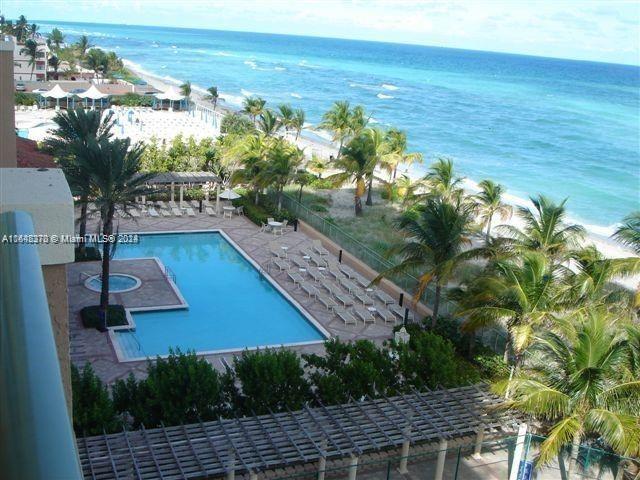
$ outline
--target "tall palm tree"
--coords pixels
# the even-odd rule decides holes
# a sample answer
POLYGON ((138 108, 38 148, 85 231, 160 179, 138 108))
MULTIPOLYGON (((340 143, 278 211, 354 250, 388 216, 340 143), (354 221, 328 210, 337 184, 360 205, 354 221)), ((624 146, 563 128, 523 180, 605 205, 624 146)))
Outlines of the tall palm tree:
POLYGON ((447 158, 438 158, 430 167, 424 178, 430 189, 429 195, 436 195, 448 200, 458 199, 462 197, 463 191, 462 186, 462 178, 457 175, 454 168, 453 161, 447 158))
POLYGON ((181 94, 185 97, 188 102, 192 93, 192 86, 190 81, 186 81, 186 82, 180 85, 180 88, 181 94))
POLYGON ((486 230, 486 242, 489 243, 491 236, 491 228, 493 219, 497 214, 503 222, 512 216, 513 208, 509 205, 505 204, 502 200, 505 190, 503 186, 490 180, 482 180, 479 185, 481 190, 474 198, 478 204, 478 213, 482 225, 486 230))
MULTIPOLYGON (((103 116, 100 111, 86 111, 81 108, 73 110, 61 111, 52 119, 57 126, 50 137, 45 140, 45 147, 51 151, 64 172, 74 195, 80 196, 80 203, 81 211, 79 221, 79 237, 84 237, 86 233, 87 211, 87 204, 91 189, 89 174, 82 169, 82 165, 77 160, 75 154, 80 147, 85 147, 92 141, 100 141, 111 138, 111 132, 115 121, 111 112, 103 116)), ((83 242, 79 247, 83 253, 85 246, 83 242)))
POLYGON ((290 105, 286 104, 281 104, 278 108, 280 118, 280 122, 283 127, 287 133, 292 129, 293 125, 294 111, 290 105))
POLYGON ((554 263, 542 253, 530 251, 523 253, 521 257, 512 257, 496 260, 490 263, 482 274, 462 283, 460 287, 451 291, 451 298, 457 301, 458 306, 456 314, 465 319, 462 325, 462 331, 474 332, 480 329, 493 326, 504 326, 507 331, 507 342, 505 346, 504 360, 508 361, 512 350, 518 366, 521 362, 523 353, 533 339, 536 328, 552 323, 557 313, 562 310, 567 287, 564 281, 568 272, 565 268, 554 263))
POLYGON ((18 43, 22 43, 26 41, 28 35, 29 27, 27 19, 24 15, 20 15, 13 28, 13 31, 17 39, 18 43))
POLYGON ((104 73, 105 63, 105 55, 104 51, 98 48, 92 48, 87 52, 86 59, 86 65, 89 69, 93 71, 96 79, 99 78, 100 72, 104 73))
POLYGON ((116 243, 110 240, 114 232, 113 221, 116 208, 121 208, 126 212, 128 208, 132 206, 136 197, 142 195, 146 195, 152 191, 146 184, 153 175, 152 173, 141 174, 141 159, 144 148, 143 144, 131 145, 129 139, 122 139, 111 140, 104 138, 100 140, 93 140, 77 149, 77 161, 83 171, 87 172, 91 186, 95 194, 95 202, 100 212, 103 237, 108 240, 102 242, 102 270, 101 277, 102 283, 100 301, 101 330, 105 331, 108 324, 109 294, 109 279, 111 255, 116 243))
POLYGON ((332 140, 338 143, 338 159, 342 154, 343 146, 345 142, 352 133, 352 117, 349 101, 336 101, 328 111, 324 113, 321 123, 318 126, 318 128, 327 130, 332 133, 332 140))
POLYGON ((253 96, 244 99, 243 104, 243 111, 251 117, 254 123, 255 123, 257 117, 263 113, 265 109, 266 102, 267 101, 259 97, 253 96))
POLYGON ((356 217, 362 215, 362 205, 361 198, 364 193, 366 188, 365 181, 371 171, 372 160, 375 154, 372 142, 367 135, 362 134, 350 141, 346 146, 342 148, 342 154, 334 163, 333 168, 340 171, 326 178, 331 181, 336 185, 341 185, 350 182, 355 184, 354 205, 356 217))
POLYGON ((268 161, 267 159, 270 147, 270 139, 261 133, 257 135, 245 135, 235 141, 229 152, 230 156, 239 158, 241 162, 241 168, 236 169, 233 173, 231 180, 235 183, 242 183, 251 186, 254 194, 254 202, 257 206, 259 202, 259 195, 260 189, 264 187, 264 178, 263 173, 266 168, 268 161))
POLYGON ((370 164, 370 171, 368 177, 368 183, 366 205, 371 206, 373 205, 372 198, 372 192, 375 169, 389 158, 394 156, 390 145, 387 141, 387 137, 383 131, 377 128, 366 128, 364 133, 372 144, 373 154, 370 164))
POLYGON ((265 109, 260 115, 258 121, 258 128, 267 136, 273 136, 277 134, 280 129, 283 125, 276 115, 273 111, 269 109, 265 109))
POLYGON ((386 140, 393 155, 387 156, 382 166, 389 174, 389 182, 392 183, 396 180, 398 166, 402 164, 409 166, 415 163, 422 163, 424 156, 420 153, 411 153, 407 152, 407 137, 405 132, 395 128, 392 128, 386 131, 386 140))
MULTIPOLYGON (((395 182, 395 186, 397 189, 398 196, 401 200, 403 205, 407 205, 411 203, 415 200, 416 196, 416 191, 424 186, 424 180, 422 179, 414 180, 410 177, 406 175, 401 175, 395 182)), ((394 185, 390 184, 390 191, 393 186, 394 185)))
POLYGON ((75 47, 78 52, 81 61, 84 60, 88 50, 94 46, 90 42, 89 37, 85 35, 80 36, 75 44, 75 47))
POLYGON ((312 153, 312 157, 307 165, 307 169, 317 175, 318 179, 322 178, 322 174, 327 170, 328 166, 328 162, 322 158, 312 153))
POLYGON ((64 42, 65 37, 62 33, 58 28, 54 28, 47 36, 47 38, 51 44, 52 45, 54 46, 56 50, 61 48, 60 47, 64 42))
POLYGON ((54 78, 57 79, 58 77, 58 70, 60 66, 60 62, 57 56, 53 55, 49 58, 48 62, 49 66, 54 69, 54 78))
POLYGON ((39 32, 39 26, 36 24, 34 23, 30 25, 29 30, 29 36, 32 38, 37 38, 41 36, 38 32, 39 32))
POLYGON ((618 227, 613 237, 621 243, 633 249, 636 254, 640 255, 640 211, 632 213, 625 218, 622 225, 618 227))
POLYGON ((263 176, 265 183, 275 188, 277 197, 277 211, 280 212, 282 207, 282 194, 285 186, 292 182, 304 158, 303 151, 282 139, 277 139, 271 146, 268 151, 267 164, 263 176))
POLYGON ((29 59, 28 64, 31 67, 30 80, 32 80, 36 64, 38 46, 37 42, 31 39, 27 39, 25 43, 23 48, 21 48, 20 53, 22 55, 27 55, 29 59))
POLYGON ((562 260, 572 250, 578 247, 585 234, 585 228, 576 224, 565 224, 564 220, 566 216, 565 200, 558 204, 541 195, 535 198, 531 198, 534 208, 533 210, 525 207, 518 207, 518 215, 524 222, 524 227, 520 228, 509 225, 500 227, 507 237, 503 243, 520 251, 533 250, 541 252, 556 260, 562 260))
POLYGON ((219 94, 218 89, 216 86, 212 86, 207 89, 208 94, 205 99, 207 99, 213 103, 213 107, 214 111, 215 111, 219 98, 219 94))
POLYGON ((551 425, 548 437, 540 446, 537 462, 543 465, 558 457, 565 445, 571 444, 570 460, 567 478, 571 478, 576 466, 580 445, 586 438, 600 437, 618 454, 637 458, 640 454, 640 424, 637 419, 640 406, 640 380, 634 375, 630 363, 629 342, 621 325, 622 321, 604 308, 591 310, 582 315, 575 315, 560 324, 554 331, 547 330, 535 336, 529 362, 512 380, 500 382, 496 387, 497 392, 509 392, 509 398, 503 407, 519 410, 543 420, 551 425))
POLYGON ((291 121, 291 127, 296 133, 295 139, 298 140, 301 133, 304 128, 305 120, 305 114, 304 110, 300 109, 296 109, 293 114, 293 117, 291 121))
POLYGON ((401 272, 418 273, 418 283, 414 296, 415 301, 419 300, 428 286, 435 283, 435 293, 431 326, 436 327, 443 289, 450 281, 464 263, 480 254, 479 250, 467 248, 471 245, 471 236, 474 232, 473 212, 470 206, 458 200, 449 202, 439 197, 426 198, 424 203, 404 213, 397 222, 397 227, 404 237, 404 241, 389 250, 389 254, 396 254, 400 256, 400 263, 384 272, 375 280, 401 272))

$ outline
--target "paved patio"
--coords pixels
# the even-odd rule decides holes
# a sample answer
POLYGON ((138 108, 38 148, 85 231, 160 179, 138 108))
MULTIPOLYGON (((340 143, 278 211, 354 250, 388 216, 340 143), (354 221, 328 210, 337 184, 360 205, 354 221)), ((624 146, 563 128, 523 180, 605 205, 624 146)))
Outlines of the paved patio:
MULTIPOLYGON (((318 301, 296 286, 288 277, 286 272, 273 267, 272 262, 273 256, 269 247, 272 242, 287 246, 290 252, 298 252, 300 248, 311 244, 311 239, 301 232, 290 231, 281 237, 268 232, 261 232, 257 226, 244 217, 222 218, 197 213, 196 217, 164 217, 158 218, 146 217, 134 219, 119 219, 118 229, 120 233, 131 232, 176 231, 219 229, 224 231, 238 246, 256 262, 319 323, 334 337, 344 340, 367 339, 380 343, 391 337, 393 324, 383 322, 379 317, 375 324, 359 322, 355 325, 347 325, 318 301)), ((109 384, 132 373, 138 377, 145 376, 147 362, 119 362, 108 335, 82 326, 78 312, 85 306, 97 303, 98 294, 85 288, 79 277, 79 271, 99 271, 99 265, 95 263, 73 264, 68 268, 71 360, 78 367, 90 362, 98 375, 109 384)), ((173 292, 153 291, 150 285, 149 297, 134 295, 133 299, 147 298, 150 304, 167 304, 175 299, 173 292)), ((231 353, 206 355, 207 360, 219 371, 224 370, 223 357, 229 364, 240 351, 231 353)), ((320 344, 295 347, 287 347, 302 353, 322 353, 324 347, 320 344)), ((114 302, 121 302, 127 307, 136 306, 123 294, 117 294, 113 296, 114 302)), ((97 220, 93 219, 88 225, 87 232, 96 231, 97 220)), ((116 260, 114 272, 121 267, 116 260)), ((139 277, 143 274, 137 270, 133 274, 139 277)), ((322 281, 334 281, 329 278, 322 281)))

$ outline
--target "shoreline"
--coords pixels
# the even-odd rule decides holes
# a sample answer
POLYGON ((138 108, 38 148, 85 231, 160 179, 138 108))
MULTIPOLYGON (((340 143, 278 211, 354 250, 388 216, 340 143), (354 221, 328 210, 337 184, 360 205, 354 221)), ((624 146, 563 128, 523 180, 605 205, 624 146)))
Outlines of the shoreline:
MULTIPOLYGON (((623 246, 608 236, 589 229, 586 234, 584 240, 584 245, 593 244, 606 258, 615 258, 636 256, 633 251, 623 246)), ((163 90, 180 85, 181 81, 175 78, 160 75, 146 70, 141 66, 127 59, 123 59, 127 68, 156 88, 163 90)), ((321 155, 327 158, 331 155, 337 155, 337 148, 329 141, 321 140, 319 135, 313 135, 320 138, 308 138, 304 131, 298 140, 288 138, 303 149, 310 149, 312 153, 321 155)), ((228 105, 223 99, 234 97, 219 91, 223 103, 219 102, 216 109, 227 113, 240 111, 240 107, 228 105)), ((507 194, 506 202, 516 210, 519 206, 531 206, 528 200, 507 194)), ((196 100, 205 104, 210 104, 204 98, 206 90, 198 85, 192 84, 192 97, 196 100)), ((463 180, 464 190, 470 194, 478 192, 478 182, 465 176, 463 180)), ((519 217, 514 213, 511 218, 502 223, 496 222, 496 225, 502 224, 522 227, 522 223, 519 217)), ((414 180, 424 176, 407 168, 406 174, 414 180)), ((568 214, 568 220, 573 223, 577 223, 587 228, 583 222, 574 222, 568 214)), ((593 227, 603 229, 608 227, 593 226, 593 227)), ((625 279, 624 283, 627 284, 630 279, 625 279)))

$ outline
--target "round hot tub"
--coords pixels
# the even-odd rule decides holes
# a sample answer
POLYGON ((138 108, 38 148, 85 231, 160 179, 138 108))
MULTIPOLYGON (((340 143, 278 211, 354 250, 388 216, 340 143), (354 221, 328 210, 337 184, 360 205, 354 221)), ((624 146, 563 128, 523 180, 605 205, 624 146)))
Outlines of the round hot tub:
MULTIPOLYGON (((137 289, 141 284, 141 280, 135 276, 124 274, 109 274, 109 293, 121 293, 131 291, 137 289)), ((102 284, 101 275, 95 275, 88 278, 85 282, 85 287, 93 291, 101 292, 102 284)))

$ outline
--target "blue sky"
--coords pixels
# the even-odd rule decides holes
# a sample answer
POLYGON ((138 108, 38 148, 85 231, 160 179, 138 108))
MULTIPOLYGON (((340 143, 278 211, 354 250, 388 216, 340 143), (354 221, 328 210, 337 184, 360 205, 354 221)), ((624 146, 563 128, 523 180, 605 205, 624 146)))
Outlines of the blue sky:
POLYGON ((0 8, 7 19, 23 14, 31 19, 188 27, 362 39, 517 53, 640 65, 640 2, 609 0, 461 0, 439 1, 383 0, 325 0, 321 1, 241 0, 231 1, 169 0, 0 0, 0 8))

